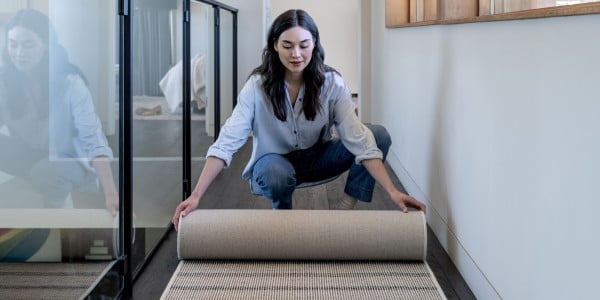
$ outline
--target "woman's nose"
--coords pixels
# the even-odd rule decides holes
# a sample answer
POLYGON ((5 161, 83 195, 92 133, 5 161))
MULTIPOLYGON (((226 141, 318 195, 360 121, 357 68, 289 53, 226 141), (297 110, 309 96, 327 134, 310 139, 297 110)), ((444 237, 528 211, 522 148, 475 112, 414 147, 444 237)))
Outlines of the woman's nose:
POLYGON ((300 49, 298 47, 294 47, 292 51, 292 57, 300 57, 300 49))

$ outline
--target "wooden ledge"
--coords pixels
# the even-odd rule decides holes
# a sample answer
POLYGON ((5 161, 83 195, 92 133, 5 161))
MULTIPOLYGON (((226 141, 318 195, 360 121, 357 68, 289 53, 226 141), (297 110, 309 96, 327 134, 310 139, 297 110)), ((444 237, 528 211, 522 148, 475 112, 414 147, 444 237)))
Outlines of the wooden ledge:
POLYGON ((552 7, 527 10, 504 13, 491 15, 487 15, 469 18, 446 20, 424 21, 392 26, 386 26, 389 28, 398 28, 424 26, 435 25, 446 25, 467 23, 500 21, 513 20, 518 20, 538 18, 581 15, 594 14, 600 14, 600 2, 595 2, 593 3, 589 3, 552 7))

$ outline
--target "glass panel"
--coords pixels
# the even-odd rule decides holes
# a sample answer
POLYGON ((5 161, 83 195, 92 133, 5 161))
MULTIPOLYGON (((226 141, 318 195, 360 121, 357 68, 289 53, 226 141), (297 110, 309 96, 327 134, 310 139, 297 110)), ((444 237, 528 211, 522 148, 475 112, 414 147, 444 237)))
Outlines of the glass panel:
POLYGON ((221 126, 225 123, 226 119, 231 115, 234 96, 237 97, 237 91, 234 95, 233 88, 233 58, 232 60, 233 52, 233 14, 226 10, 220 8, 220 107, 220 120, 221 126))
POLYGON ((117 45, 116 1, 94 0, 85 1, 73 0, 2 0, 0 4, 0 47, 2 51, 0 78, 0 260, 2 296, 11 299, 40 295, 60 299, 79 298, 117 256, 118 220, 118 136, 115 104, 118 100, 116 83, 117 45))
POLYGON ((214 35, 213 24, 214 16, 212 6, 198 2, 192 1, 190 8, 190 37, 191 75, 192 99, 196 99, 192 104, 192 108, 197 107, 192 110, 191 119, 191 151, 192 161, 191 168, 192 176, 191 181, 193 189, 196 183, 205 160, 205 155, 208 148, 213 141, 213 126, 209 126, 209 121, 212 121, 214 102, 214 35), (203 103, 201 99, 205 99, 203 103), (198 107, 197 103, 201 103, 198 107))
POLYGON ((191 64, 190 69, 192 104, 192 157, 206 151, 208 145, 204 143, 199 144, 197 138, 207 141, 206 134, 212 135, 212 129, 208 126, 207 118, 212 118, 212 114, 214 95, 213 87, 214 85, 214 62, 214 43, 213 22, 214 18, 212 6, 198 2, 192 1, 190 8, 191 19, 190 24, 190 48, 191 64), (211 115, 207 116, 209 112, 211 115))
POLYGON ((177 5, 182 1, 172 0, 135 0, 132 20, 133 121, 132 140, 133 162, 133 182, 134 236, 132 254, 132 261, 134 273, 162 238, 170 222, 173 211, 183 197, 182 188, 183 164, 182 159, 183 135, 181 78, 182 72, 181 64, 178 64, 177 55, 181 48, 181 40, 177 38, 181 20, 177 5))

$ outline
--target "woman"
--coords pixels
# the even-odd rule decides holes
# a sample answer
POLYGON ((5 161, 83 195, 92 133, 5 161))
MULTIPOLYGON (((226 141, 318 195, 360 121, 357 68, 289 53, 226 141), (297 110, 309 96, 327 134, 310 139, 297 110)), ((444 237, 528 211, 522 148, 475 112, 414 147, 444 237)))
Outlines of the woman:
POLYGON ((58 43, 56 34, 46 15, 36 10, 26 9, 17 12, 6 25, 6 46, 3 50, 2 56, 4 64, 0 72, 0 125, 5 127, 9 134, 0 134, 0 170, 26 179, 44 196, 44 206, 53 208, 62 207, 72 190, 92 191, 98 188, 97 184, 98 178, 104 190, 106 208, 114 215, 118 208, 118 196, 109 162, 113 154, 102 131, 100 122, 95 112, 91 96, 82 72, 69 61, 65 49, 58 43))
POLYGON ((209 185, 224 167, 230 164, 233 155, 246 141, 251 131, 253 136, 253 153, 241 177, 250 181, 253 192, 271 199, 275 209, 292 209, 292 194, 295 188, 303 183, 323 181, 349 170, 345 191, 347 196, 339 208, 351 209, 357 200, 371 202, 375 181, 381 184, 394 202, 406 213, 409 206, 425 211, 425 206, 415 199, 397 190, 394 186, 382 162, 391 144, 389 134, 382 126, 364 126, 356 116, 350 94, 339 74, 324 63, 324 54, 316 25, 310 16, 302 10, 289 10, 276 18, 271 26, 263 54, 262 64, 254 70, 239 95, 238 104, 224 126, 217 140, 208 150, 206 163, 195 188, 190 196, 178 206, 172 220, 176 228, 180 215, 184 216, 198 207, 199 202, 209 185), (339 138, 333 137, 331 130, 334 126, 339 138))

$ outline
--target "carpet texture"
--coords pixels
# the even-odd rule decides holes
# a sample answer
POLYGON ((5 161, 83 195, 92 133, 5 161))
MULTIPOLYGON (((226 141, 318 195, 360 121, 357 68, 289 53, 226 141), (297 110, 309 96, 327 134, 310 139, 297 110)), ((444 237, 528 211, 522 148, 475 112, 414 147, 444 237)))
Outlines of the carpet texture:
POLYGON ((420 212, 403 213, 399 211, 338 211, 316 210, 197 210, 181 220, 178 235, 178 254, 181 261, 161 299, 446 299, 425 261, 426 249, 426 227, 424 214, 420 212))
POLYGON ((23 299, 79 299, 86 295, 88 290, 96 281, 109 265, 109 263, 0 263, 0 299, 14 300, 23 299))

